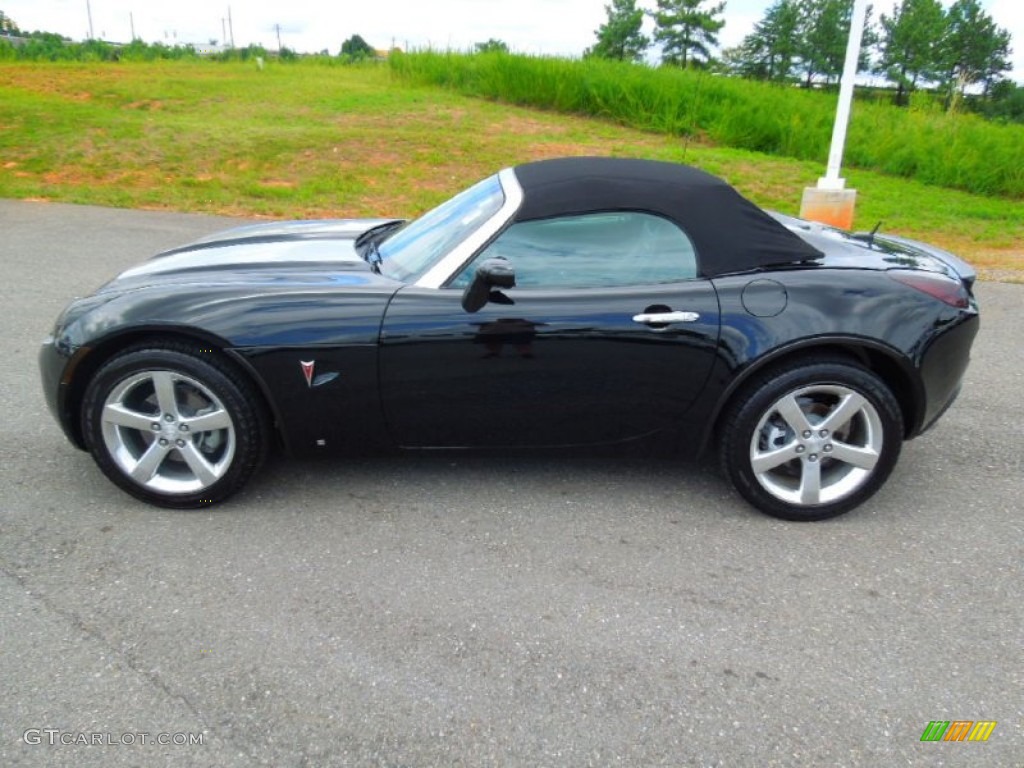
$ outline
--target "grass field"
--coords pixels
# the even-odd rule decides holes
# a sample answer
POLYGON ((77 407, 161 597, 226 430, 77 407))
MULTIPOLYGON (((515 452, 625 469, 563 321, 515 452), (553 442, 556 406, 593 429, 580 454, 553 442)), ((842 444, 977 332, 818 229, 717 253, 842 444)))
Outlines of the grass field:
MULTIPOLYGON (((612 120, 631 127, 677 136, 698 135, 721 145, 824 164, 828 155, 836 107, 836 93, 713 75, 703 71, 671 67, 653 68, 595 58, 579 60, 494 53, 483 55, 429 51, 391 56, 391 69, 409 80, 448 87, 462 93, 508 103, 612 120)), ((858 99, 854 106, 844 156, 850 166, 975 193, 1024 199, 1024 126, 998 124, 970 114, 945 114, 939 105, 924 97, 909 110, 858 99)))
MULTIPOLYGON (((820 164, 780 158, 641 131, 606 121, 504 105, 396 78, 386 66, 333 66, 321 62, 271 63, 261 72, 252 64, 183 61, 121 64, 0 64, 0 197, 264 217, 335 217, 418 214, 469 183, 501 167, 544 157, 586 154, 646 157, 691 163, 723 176, 760 205, 796 214, 802 189, 824 173, 820 164)), ((934 242, 967 257, 990 278, 1024 280, 1024 201, 959 192, 871 172, 849 171, 848 184, 858 190, 857 227, 871 228, 881 219, 884 230, 934 242)))

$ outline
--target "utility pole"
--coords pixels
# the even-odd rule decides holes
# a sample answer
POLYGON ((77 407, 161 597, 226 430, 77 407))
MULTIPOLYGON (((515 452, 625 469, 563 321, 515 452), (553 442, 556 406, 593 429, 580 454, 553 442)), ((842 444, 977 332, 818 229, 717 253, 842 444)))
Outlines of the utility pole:
POLYGON ((222 39, 221 37, 222 45, 227 46, 226 20, 223 16, 221 20, 222 22, 222 39))
POLYGON ((136 37, 134 26, 133 15, 131 11, 129 14, 130 21, 131 37, 131 41, 135 41, 136 37))
POLYGON ((278 47, 278 52, 280 55, 281 47, 282 49, 280 34, 280 24, 275 24, 275 28, 277 37, 278 47))
POLYGON ((90 0, 86 0, 89 26, 89 38, 92 39, 94 38, 93 28, 93 24, 91 12, 91 7, 90 0))
POLYGON ((232 50, 235 46, 235 42, 233 34, 233 28, 231 11, 231 7, 228 5, 228 27, 230 35, 230 43, 232 50))

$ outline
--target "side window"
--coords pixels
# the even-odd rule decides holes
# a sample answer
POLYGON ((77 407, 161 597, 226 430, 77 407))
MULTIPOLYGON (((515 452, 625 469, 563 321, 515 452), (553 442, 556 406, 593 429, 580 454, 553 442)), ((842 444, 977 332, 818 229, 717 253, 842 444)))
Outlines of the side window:
POLYGON ((464 268, 449 285, 455 288, 464 288, 470 283, 477 264, 486 258, 501 257, 508 259, 515 269, 517 286, 530 289, 561 288, 596 288, 672 282, 695 278, 697 274, 696 255, 691 240, 673 223, 656 215, 640 212, 606 212, 562 217, 514 224, 464 268))

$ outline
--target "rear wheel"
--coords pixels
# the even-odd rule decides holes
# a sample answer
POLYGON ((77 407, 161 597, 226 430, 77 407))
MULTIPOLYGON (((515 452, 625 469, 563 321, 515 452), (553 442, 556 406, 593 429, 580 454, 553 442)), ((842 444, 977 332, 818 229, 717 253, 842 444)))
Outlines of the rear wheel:
POLYGON ((861 367, 845 362, 823 362, 798 365, 758 379, 749 386, 725 416, 720 458, 724 470, 740 493, 757 508, 770 515, 789 520, 810 521, 831 518, 852 509, 874 494, 887 478, 898 459, 903 437, 902 415, 892 393, 878 377, 861 367))
POLYGON ((113 482, 131 494, 150 503, 173 508, 193 508, 221 501, 239 489, 264 460, 268 443, 267 427, 259 399, 247 379, 214 353, 199 355, 188 345, 170 344, 129 349, 111 360, 98 370, 86 390, 83 408, 83 431, 88 447, 99 467, 113 482))

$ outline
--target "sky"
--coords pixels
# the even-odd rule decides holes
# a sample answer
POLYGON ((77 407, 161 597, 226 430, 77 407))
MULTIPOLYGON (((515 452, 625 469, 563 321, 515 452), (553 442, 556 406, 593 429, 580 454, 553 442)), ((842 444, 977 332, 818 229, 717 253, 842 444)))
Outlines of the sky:
MULTIPOLYGON (((301 52, 327 51, 337 55, 342 41, 356 33, 376 48, 400 47, 471 48, 474 43, 492 38, 504 40, 514 51, 532 54, 579 55, 594 42, 594 32, 606 17, 604 5, 611 0, 370 0, 327 2, 320 0, 233 0, 176 0, 162 4, 148 0, 0 0, 0 9, 23 29, 57 32, 76 40, 88 38, 90 9, 94 37, 126 43, 133 33, 147 42, 206 43, 225 40, 229 6, 235 46, 257 43, 276 50, 279 24, 281 44, 301 52)), ((1013 36, 1012 77, 1024 84, 1024 0, 981 0, 982 7, 1013 36)), ((773 0, 726 0, 720 43, 724 46, 737 45, 761 17, 773 0)), ((874 0, 875 14, 891 10, 895 0, 874 0)), ((640 7, 653 7, 655 0, 640 0, 640 7)))

